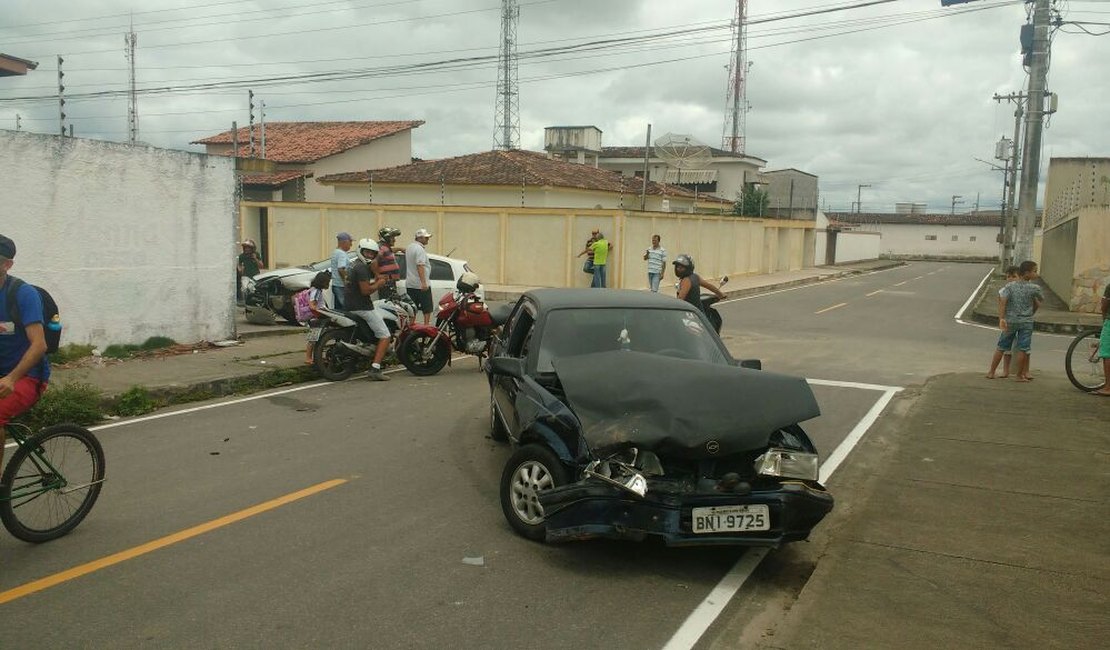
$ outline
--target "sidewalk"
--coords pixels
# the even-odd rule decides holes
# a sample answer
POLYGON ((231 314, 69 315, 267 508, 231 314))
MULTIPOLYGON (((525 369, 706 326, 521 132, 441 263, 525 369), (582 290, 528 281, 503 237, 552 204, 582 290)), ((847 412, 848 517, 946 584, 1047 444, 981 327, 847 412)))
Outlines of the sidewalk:
MULTIPOLYGON (((1044 283, 1039 277, 1036 281, 1042 288, 1046 300, 1034 317, 1034 330, 1060 334, 1076 334, 1083 329, 1101 327, 1101 318, 1099 314, 1070 312, 1065 303, 1052 292, 1044 283)), ((1005 276, 995 273, 983 285, 972 310, 967 317, 978 322, 998 327, 998 292, 1006 283, 1005 276)))
MULTIPOLYGON (((55 385, 76 381, 94 384, 107 397, 118 395, 135 386, 143 387, 153 394, 167 398, 212 397, 247 390, 252 382, 265 387, 275 381, 288 382, 314 380, 318 375, 303 366, 305 341, 303 328, 286 325, 280 319, 273 325, 249 324, 240 312, 237 325, 240 344, 233 347, 205 349, 189 354, 115 362, 107 361, 101 366, 53 369, 52 381, 55 385)), ((729 298, 805 284, 902 265, 900 261, 877 260, 858 264, 815 268, 764 275, 736 276, 723 288, 729 298)), ((531 287, 518 287, 486 285, 486 298, 491 301, 514 301, 531 287)))
POLYGON ((1106 472, 1110 442, 1110 401, 1075 390, 1061 374, 1045 374, 1028 385, 965 374, 937 376, 916 392, 899 397, 830 483, 838 504, 809 545, 772 554, 770 562, 795 563, 802 554, 816 569, 777 622, 756 629, 738 614, 721 643, 750 648, 1110 648, 1110 517, 1110 474, 1106 472))

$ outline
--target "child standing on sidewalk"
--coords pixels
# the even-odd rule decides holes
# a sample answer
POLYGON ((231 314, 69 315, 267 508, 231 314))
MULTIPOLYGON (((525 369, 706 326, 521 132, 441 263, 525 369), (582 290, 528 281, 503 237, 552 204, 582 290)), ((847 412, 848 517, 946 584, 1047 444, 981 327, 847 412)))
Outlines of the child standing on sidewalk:
MULTIPOLYGON (((1006 282, 1003 288, 998 292, 1000 306, 1002 301, 1003 291, 1012 283, 1019 280, 1019 270, 1017 266, 1009 266, 1005 271, 1006 282)), ((1012 348, 1008 348, 1002 355, 1002 374, 997 377, 1001 378, 1008 378, 1012 359, 1012 348)), ((998 366, 998 354, 992 358, 992 364, 985 378, 992 379, 996 377, 995 373, 998 366)), ((1000 313, 1004 313, 1004 310, 1000 307, 1000 313)))
MULTIPOLYGON (((330 271, 321 271, 315 275, 308 290, 308 302, 313 317, 319 316, 319 308, 326 306, 324 294, 329 288, 332 277, 330 271)), ((314 365, 314 352, 315 342, 310 324, 307 320, 304 324, 310 328, 307 337, 305 365, 314 365)))
POLYGON ((996 367, 1003 355, 1015 345, 1018 351, 1016 355, 1016 381, 1026 382, 1031 380, 1028 369, 1033 327, 1033 316, 1043 302, 1043 294, 1039 286, 1033 282, 1037 275, 1037 264, 1032 261, 1023 261, 1019 267, 1020 280, 1007 285, 1000 291, 999 312, 1001 333, 992 362, 992 368, 996 367))

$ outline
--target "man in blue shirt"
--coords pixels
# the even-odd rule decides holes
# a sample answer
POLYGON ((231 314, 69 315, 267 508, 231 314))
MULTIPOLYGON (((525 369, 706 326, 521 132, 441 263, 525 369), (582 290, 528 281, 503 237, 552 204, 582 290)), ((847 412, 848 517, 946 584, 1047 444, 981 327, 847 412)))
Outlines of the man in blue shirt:
POLYGON ((47 344, 45 338, 42 300, 34 286, 23 284, 18 290, 16 297, 20 322, 14 322, 13 315, 8 313, 8 293, 12 278, 8 274, 16 254, 16 244, 10 239, 0 234, 0 466, 2 466, 5 432, 4 428, 9 421, 32 407, 46 388, 50 373, 49 363, 46 357, 47 344))

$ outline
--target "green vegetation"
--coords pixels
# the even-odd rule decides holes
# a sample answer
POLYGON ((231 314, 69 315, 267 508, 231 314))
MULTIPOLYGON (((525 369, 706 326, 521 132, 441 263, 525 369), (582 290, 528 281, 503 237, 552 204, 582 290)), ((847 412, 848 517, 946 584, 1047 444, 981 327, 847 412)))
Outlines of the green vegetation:
POLYGON ((103 419, 102 403, 103 397, 99 389, 89 383, 70 382, 57 386, 51 385, 34 407, 17 419, 35 429, 66 422, 70 422, 85 426, 94 424, 103 419))
POLYGON ((130 358, 138 352, 162 349, 176 345, 176 341, 167 337, 156 336, 149 338, 141 344, 137 345, 131 344, 113 344, 106 347, 102 353, 104 358, 125 359, 130 358))
POLYGON ((161 405, 150 393, 147 389, 140 386, 134 386, 116 398, 113 412, 118 416, 136 416, 151 412, 161 405))
POLYGON ((60 347, 58 351, 49 355, 49 361, 53 365, 65 364, 86 357, 91 356, 93 350, 95 349, 93 345, 85 345, 71 343, 60 347))
POLYGON ((733 214, 744 216, 762 216, 768 213, 769 201, 770 201, 768 192, 753 185, 747 185, 741 192, 739 198, 735 203, 733 209, 733 214))

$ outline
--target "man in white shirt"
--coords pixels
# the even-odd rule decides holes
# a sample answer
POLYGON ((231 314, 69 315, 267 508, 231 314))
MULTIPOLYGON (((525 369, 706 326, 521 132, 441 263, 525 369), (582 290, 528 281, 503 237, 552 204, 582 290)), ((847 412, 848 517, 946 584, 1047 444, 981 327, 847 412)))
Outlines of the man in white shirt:
POLYGON ((406 271, 406 292, 423 315, 423 321, 425 325, 429 325, 433 309, 432 294, 430 284, 430 262, 425 248, 432 236, 428 230, 421 228, 414 233, 414 241, 408 245, 405 251, 406 271))
POLYGON ((332 304, 337 309, 345 309, 344 295, 349 262, 348 252, 352 245, 352 236, 346 232, 339 232, 337 236, 337 247, 332 254, 329 267, 331 274, 332 304))

